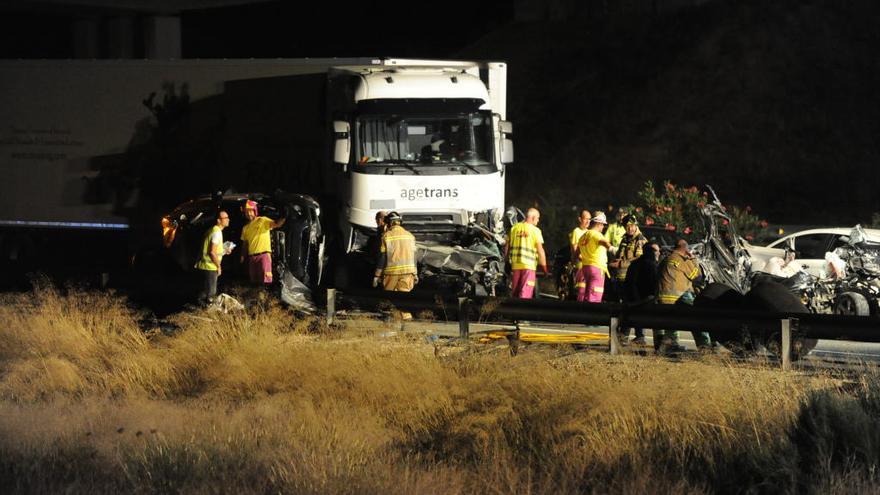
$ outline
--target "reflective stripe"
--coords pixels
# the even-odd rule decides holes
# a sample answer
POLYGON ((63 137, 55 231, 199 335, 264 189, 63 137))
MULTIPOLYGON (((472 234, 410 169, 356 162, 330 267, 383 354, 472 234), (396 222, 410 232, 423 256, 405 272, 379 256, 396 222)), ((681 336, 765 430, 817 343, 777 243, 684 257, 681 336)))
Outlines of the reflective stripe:
POLYGON ((681 296, 681 294, 673 295, 675 294, 660 294, 657 299, 663 304, 672 304, 676 303, 681 296))
POLYGON ((417 270, 415 256, 415 237, 398 224, 383 235, 380 250, 384 255, 385 265, 381 271, 389 275, 399 275, 416 274, 417 270))
POLYGON ((512 227, 509 236, 509 246, 508 255, 511 262, 512 269, 521 269, 536 270, 539 257, 538 245, 543 243, 543 238, 540 229, 532 225, 525 222, 519 222, 512 227))

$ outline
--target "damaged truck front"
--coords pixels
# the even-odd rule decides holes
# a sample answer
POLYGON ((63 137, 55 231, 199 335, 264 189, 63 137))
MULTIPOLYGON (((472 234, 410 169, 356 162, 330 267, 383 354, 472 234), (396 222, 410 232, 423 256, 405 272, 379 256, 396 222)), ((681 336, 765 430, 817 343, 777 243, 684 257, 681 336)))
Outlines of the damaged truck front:
POLYGON ((506 286, 501 251, 504 231, 505 169, 513 162, 512 125, 506 121, 506 64, 498 62, 437 61, 425 60, 382 60, 371 66, 339 66, 329 72, 329 93, 345 103, 334 114, 333 167, 337 189, 333 197, 339 200, 339 229, 330 251, 332 277, 328 283, 337 287, 366 286, 372 278, 377 242, 376 213, 394 211, 402 216, 403 226, 417 237, 419 279, 418 289, 471 294, 495 294, 506 286))

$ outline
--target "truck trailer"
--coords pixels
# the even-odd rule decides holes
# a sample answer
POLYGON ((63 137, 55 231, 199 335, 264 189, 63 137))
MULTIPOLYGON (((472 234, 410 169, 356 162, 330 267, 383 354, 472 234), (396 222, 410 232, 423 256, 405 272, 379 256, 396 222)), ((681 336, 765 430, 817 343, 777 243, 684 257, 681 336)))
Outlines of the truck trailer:
MULTIPOLYGON (((486 280, 486 255, 495 251, 503 235, 505 167, 512 162, 511 124, 506 121, 506 64, 487 62, 355 58, 350 59, 43 61, 0 61, 0 100, 3 104, 0 171, 5 178, 0 196, 0 241, 5 262, 29 260, 36 266, 65 252, 102 264, 106 260, 129 260, 154 238, 164 212, 197 195, 216 192, 269 193, 280 190, 311 195, 320 203, 332 278, 327 285, 345 285, 361 279, 360 270, 370 263, 369 247, 376 234, 374 216, 380 210, 397 210, 419 241, 420 260, 426 274, 452 280, 472 277, 467 288, 491 292, 501 284, 498 256, 491 257, 490 283, 476 282, 474 271, 486 280)), ((178 223, 182 219, 166 218, 165 223, 178 223)))

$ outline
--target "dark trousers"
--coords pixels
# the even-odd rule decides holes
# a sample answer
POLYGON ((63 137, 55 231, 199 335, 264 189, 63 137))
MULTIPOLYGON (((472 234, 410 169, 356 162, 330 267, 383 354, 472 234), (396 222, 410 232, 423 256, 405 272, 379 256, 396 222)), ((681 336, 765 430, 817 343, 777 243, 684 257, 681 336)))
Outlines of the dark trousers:
POLYGON ((214 270, 199 270, 202 280, 201 289, 198 296, 198 302, 207 305, 213 302, 217 294, 218 271, 214 270))

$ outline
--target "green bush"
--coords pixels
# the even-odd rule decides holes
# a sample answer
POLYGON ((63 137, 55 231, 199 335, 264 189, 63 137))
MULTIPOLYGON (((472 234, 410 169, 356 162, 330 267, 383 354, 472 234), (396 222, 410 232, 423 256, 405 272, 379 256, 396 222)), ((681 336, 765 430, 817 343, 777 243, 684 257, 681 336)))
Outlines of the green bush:
MULTIPOLYGON (((683 187, 666 180, 659 192, 652 181, 647 181, 637 195, 639 204, 623 207, 628 211, 634 212, 643 225, 657 225, 678 233, 689 239, 698 239, 705 236, 706 230, 701 210, 707 203, 713 200, 708 191, 702 191, 697 186, 683 187)), ((749 241, 766 236, 768 223, 753 212, 750 206, 743 208, 730 205, 724 207, 738 234, 749 241)))

